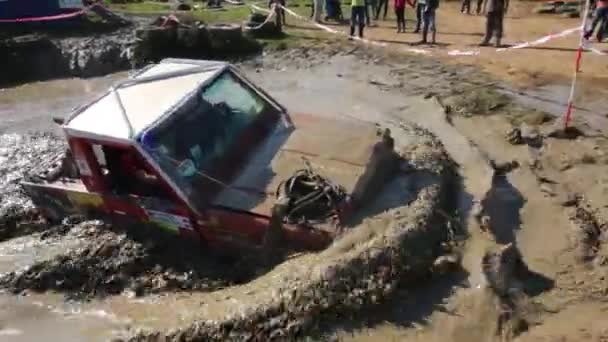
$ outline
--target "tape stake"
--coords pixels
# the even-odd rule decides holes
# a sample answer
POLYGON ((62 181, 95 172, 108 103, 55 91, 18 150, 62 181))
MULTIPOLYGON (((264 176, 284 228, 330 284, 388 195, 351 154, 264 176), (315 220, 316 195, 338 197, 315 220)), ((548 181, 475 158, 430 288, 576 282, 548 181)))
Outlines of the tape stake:
POLYGON ((576 64, 575 71, 576 69, 576 73, 579 73, 580 72, 580 68, 582 57, 583 47, 582 45, 578 48, 577 52, 575 66, 576 64))
POLYGON ((587 23, 590 6, 590 0, 586 0, 584 13, 580 27, 580 35, 579 44, 576 55, 575 60, 575 66, 571 84, 570 92, 568 101, 568 105, 564 117, 564 129, 567 129, 571 121, 572 117, 572 111, 576 86, 577 79, 581 64, 582 60, 582 52, 585 47, 585 28, 587 27, 587 23))
POLYGON ((573 102, 571 101, 569 101, 567 107, 564 122, 564 130, 568 128, 571 120, 572 111, 573 107, 573 102))

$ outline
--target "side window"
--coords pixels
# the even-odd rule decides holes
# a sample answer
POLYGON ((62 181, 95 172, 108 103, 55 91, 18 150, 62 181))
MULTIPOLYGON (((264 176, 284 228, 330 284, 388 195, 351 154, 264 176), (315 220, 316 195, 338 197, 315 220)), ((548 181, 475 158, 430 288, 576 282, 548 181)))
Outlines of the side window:
POLYGON ((149 170, 148 166, 135 151, 129 148, 120 148, 109 146, 99 146, 102 152, 105 169, 105 175, 109 181, 113 192, 119 194, 131 194, 148 197, 168 198, 169 195, 164 187, 163 181, 154 173, 149 170))

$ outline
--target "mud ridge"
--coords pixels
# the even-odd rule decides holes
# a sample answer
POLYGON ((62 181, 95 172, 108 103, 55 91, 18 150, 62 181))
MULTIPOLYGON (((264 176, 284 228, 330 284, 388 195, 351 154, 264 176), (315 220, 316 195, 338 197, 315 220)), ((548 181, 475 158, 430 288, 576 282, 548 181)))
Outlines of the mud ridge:
MULTIPOLYGON (((411 168, 411 172, 423 172, 432 174, 438 182, 419 191, 415 200, 407 206, 386 212, 393 218, 384 231, 378 231, 372 238, 352 245, 349 235, 358 234, 356 230, 338 240, 327 250, 320 254, 311 276, 278 289, 275 296, 266 304, 256 305, 218 321, 201 320, 185 327, 168 332, 141 332, 130 338, 129 341, 189 341, 194 340, 217 341, 249 341, 285 340, 297 338, 316 330, 320 321, 325 318, 347 315, 355 312, 366 306, 378 303, 395 291, 398 285, 411 283, 430 269, 447 234, 442 216, 437 214, 437 208, 441 207, 446 196, 445 185, 453 175, 452 164, 439 142, 427 132, 420 130, 413 133, 427 137, 424 142, 402 152, 411 168)), ((381 224, 377 221, 370 224, 381 224)))
POLYGON ((593 260, 596 256, 600 246, 602 234, 606 235, 608 225, 605 221, 601 221, 597 214, 590 205, 580 198, 576 198, 576 206, 569 216, 574 232, 574 238, 576 254, 577 259, 582 262, 587 262, 593 260))
POLYGON ((126 291, 131 296, 140 296, 145 294, 169 291, 212 291, 244 281, 253 276, 254 267, 236 262, 227 262, 223 264, 211 255, 202 251, 200 245, 186 242, 179 238, 137 226, 137 235, 123 229, 103 224, 101 221, 85 221, 81 223, 66 220, 63 225, 56 226, 41 235, 42 240, 64 234, 69 234, 85 241, 81 246, 51 259, 35 263, 22 272, 11 272, 0 278, 0 287, 6 288, 15 293, 20 293, 25 290, 40 292, 52 290, 64 293, 73 299, 119 294, 126 291))

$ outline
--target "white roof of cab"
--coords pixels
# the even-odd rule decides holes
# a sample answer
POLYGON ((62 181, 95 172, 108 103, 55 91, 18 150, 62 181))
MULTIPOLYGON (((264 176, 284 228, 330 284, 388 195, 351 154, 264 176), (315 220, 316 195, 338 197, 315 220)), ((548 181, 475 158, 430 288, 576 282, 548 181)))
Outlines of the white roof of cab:
POLYGON ((229 65, 223 62, 171 59, 167 59, 158 64, 148 67, 129 79, 116 85, 100 98, 89 105, 76 111, 65 125, 67 131, 81 135, 127 140, 133 139, 138 134, 161 118, 165 114, 173 110, 176 105, 194 91, 195 91, 229 65))

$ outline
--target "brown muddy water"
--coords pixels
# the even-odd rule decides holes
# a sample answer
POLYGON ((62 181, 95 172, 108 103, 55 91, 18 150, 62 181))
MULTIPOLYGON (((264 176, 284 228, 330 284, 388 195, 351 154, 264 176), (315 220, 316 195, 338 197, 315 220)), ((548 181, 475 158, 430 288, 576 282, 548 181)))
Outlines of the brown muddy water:
MULTIPOLYGON (((463 225, 470 234, 463 257, 464 272, 431 279, 429 284, 400 293, 388 304, 361 314, 358 320, 329 327, 324 337, 350 341, 488 341, 494 338, 493 326, 496 316, 481 271, 480 261, 488 243, 469 214, 475 202, 481 201, 492 187, 492 171, 488 164, 488 157, 445 120, 442 106, 425 95, 449 93, 456 89, 478 86, 488 82, 487 78, 474 72, 474 66, 446 66, 435 61, 405 56, 387 61, 383 57, 360 55, 352 50, 348 53, 317 54, 313 51, 291 51, 246 62, 241 66, 248 76, 293 112, 307 112, 353 120, 380 122, 412 121, 432 131, 443 143, 453 159, 460 165, 463 191, 458 195, 457 204, 463 225)), ((205 303, 189 303, 189 294, 170 294, 133 299, 123 296, 85 301, 66 301, 63 296, 51 293, 14 296, 3 292, 0 296, 0 341, 34 341, 46 339, 61 341, 102 341, 142 326, 168 328, 193 314, 188 312, 196 308, 209 318, 221 316, 229 310, 217 303, 235 301, 233 307, 238 307, 239 296, 212 299, 205 303), (148 305, 161 297, 167 305, 158 312, 159 306, 148 305)), ((51 121, 51 116, 61 116, 90 99, 127 73, 120 73, 93 79, 68 79, 34 83, 0 90, 0 134, 24 134, 31 131, 57 131, 51 121)), ((0 273, 22 269, 38 260, 46 259, 78 245, 79 241, 42 242, 35 234, 0 242, 0 273)), ((495 206, 506 208, 517 217, 522 206, 512 188, 498 186, 495 206)), ((525 230, 505 238, 515 240, 522 234, 530 234, 525 230)))

